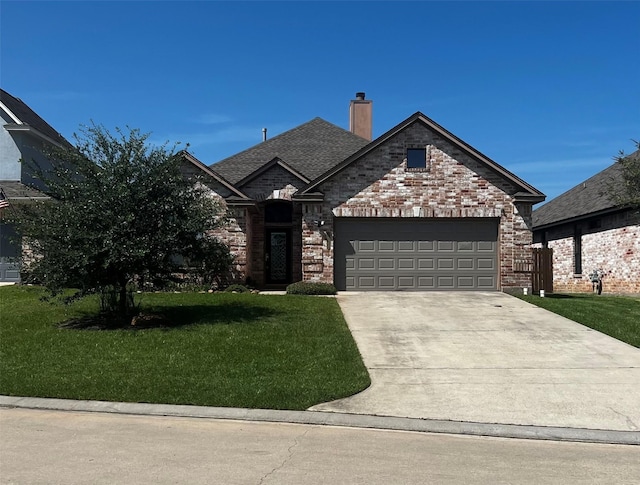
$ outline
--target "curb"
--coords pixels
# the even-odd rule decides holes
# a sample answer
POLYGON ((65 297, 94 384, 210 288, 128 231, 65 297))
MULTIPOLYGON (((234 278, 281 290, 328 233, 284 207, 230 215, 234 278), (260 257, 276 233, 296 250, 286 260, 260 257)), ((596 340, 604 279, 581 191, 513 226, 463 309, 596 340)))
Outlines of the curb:
POLYGON ((438 433, 493 437, 595 443, 633 445, 640 445, 640 432, 634 431, 602 430, 590 429, 468 422, 340 413, 312 411, 295 411, 214 407, 183 405, 149 404, 43 398, 0 396, 0 407, 85 412, 97 412, 136 415, 199 418, 332 426, 433 433, 438 433))

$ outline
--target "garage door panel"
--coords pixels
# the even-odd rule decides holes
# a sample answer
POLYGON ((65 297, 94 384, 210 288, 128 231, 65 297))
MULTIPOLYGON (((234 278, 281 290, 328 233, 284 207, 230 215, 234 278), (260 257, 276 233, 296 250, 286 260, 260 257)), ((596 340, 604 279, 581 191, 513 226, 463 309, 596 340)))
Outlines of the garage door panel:
POLYGON ((487 270, 495 270, 496 264, 494 263, 496 263, 495 259, 483 258, 477 258, 476 260, 478 269, 487 270))
POLYGON ((442 270, 446 270, 453 269, 454 267, 454 260, 451 258, 438 258, 437 263, 437 265, 438 269, 442 270))
POLYGON ((358 252, 370 252, 375 251, 375 242, 370 240, 367 240, 363 241, 357 241, 357 246, 358 252))
POLYGON ((395 252, 395 246, 394 241, 392 241, 382 240, 378 242, 378 250, 382 252, 385 251, 395 252))
POLYGON ((375 259, 371 258, 359 258, 358 261, 357 268, 361 270, 370 270, 375 268, 375 259))
POLYGON ((418 288, 421 289, 436 289, 435 281, 435 277, 431 276, 419 276, 418 279, 418 288))
POLYGON ((412 258, 399 258, 398 261, 398 269, 403 270, 411 270, 416 269, 416 260, 412 258))
POLYGON ((478 241, 477 244, 477 251, 482 251, 493 252, 495 251, 496 243, 492 241, 478 241))
POLYGON ((449 252, 454 251, 454 242, 452 241, 437 241, 437 250, 440 251, 445 252, 449 252))
POLYGON ((359 276, 357 279, 357 283, 360 288, 363 289, 376 289, 376 280, 375 276, 359 276))
POLYGON ((415 277, 411 276, 398 276, 397 284, 399 289, 415 289, 415 277))
POLYGON ((395 259, 391 258, 382 258, 378 259, 378 269, 383 270, 392 270, 396 269, 395 259))
POLYGON ((434 251, 435 247, 435 241, 424 241, 420 240, 419 242, 418 240, 418 251, 425 252, 430 252, 434 251))
POLYGON ((457 287, 460 289, 473 289, 476 283, 475 278, 472 276, 458 276, 457 279, 457 287))
POLYGON ((496 290, 498 280, 497 245, 498 219, 379 219, 335 218, 335 284, 341 290, 496 290))
POLYGON ((455 289, 454 283, 455 279, 453 276, 440 276, 438 277, 437 278, 437 282, 438 288, 443 289, 455 289))
POLYGON ((488 276, 484 277, 483 276, 479 276, 477 280, 477 285, 479 289, 494 289, 496 286, 496 278, 492 276, 488 276))
POLYGON ((418 268, 421 269, 425 270, 434 269, 435 267, 435 260, 432 258, 427 258, 419 257, 418 260, 418 268))
POLYGON ((378 285, 379 289, 385 289, 392 290, 396 289, 396 284, 395 277, 393 276, 380 276, 378 279, 378 285))

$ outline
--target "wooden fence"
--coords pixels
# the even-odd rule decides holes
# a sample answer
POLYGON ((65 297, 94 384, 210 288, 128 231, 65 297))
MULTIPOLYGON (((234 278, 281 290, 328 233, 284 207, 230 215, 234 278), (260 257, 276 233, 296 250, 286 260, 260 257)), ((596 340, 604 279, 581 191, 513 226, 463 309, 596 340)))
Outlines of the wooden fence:
POLYGON ((532 292, 536 295, 540 290, 544 290, 547 293, 553 293, 553 249, 547 248, 534 248, 532 251, 532 270, 531 274, 532 278, 532 292))

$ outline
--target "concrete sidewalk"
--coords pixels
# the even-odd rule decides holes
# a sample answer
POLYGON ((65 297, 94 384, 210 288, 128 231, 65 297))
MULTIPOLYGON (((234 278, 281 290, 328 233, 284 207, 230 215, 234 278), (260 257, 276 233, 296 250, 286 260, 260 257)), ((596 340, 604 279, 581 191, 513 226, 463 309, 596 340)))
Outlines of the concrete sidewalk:
POLYGON ((339 294, 338 300, 372 378, 372 386, 360 394, 333 402, 314 406, 310 410, 452 421, 639 432, 640 421, 640 350, 564 318, 503 293, 377 293, 339 294))

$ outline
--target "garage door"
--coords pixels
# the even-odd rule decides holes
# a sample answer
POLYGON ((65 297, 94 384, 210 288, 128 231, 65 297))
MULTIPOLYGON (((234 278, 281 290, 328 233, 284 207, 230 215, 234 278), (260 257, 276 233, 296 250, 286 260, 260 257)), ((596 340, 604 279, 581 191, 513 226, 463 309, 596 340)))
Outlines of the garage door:
POLYGON ((497 290, 498 284, 497 243, 498 219, 369 219, 335 218, 335 285, 340 290, 497 290))

